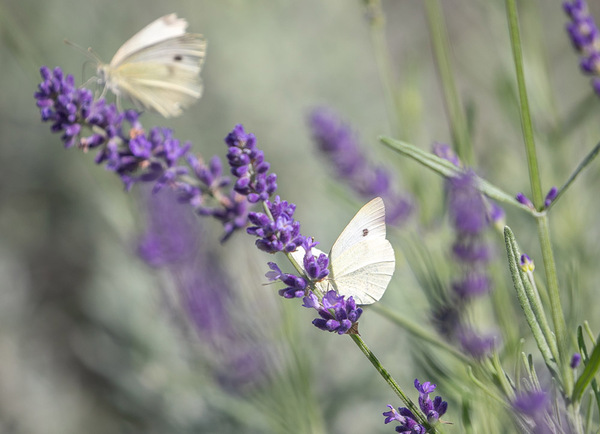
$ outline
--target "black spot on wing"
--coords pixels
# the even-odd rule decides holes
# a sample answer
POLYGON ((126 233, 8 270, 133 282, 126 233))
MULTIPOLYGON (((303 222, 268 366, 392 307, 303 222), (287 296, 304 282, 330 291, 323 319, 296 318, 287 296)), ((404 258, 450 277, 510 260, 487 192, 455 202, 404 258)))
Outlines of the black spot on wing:
POLYGON ((174 61, 179 62, 183 60, 183 56, 178 54, 173 57, 173 59, 174 61))
POLYGON ((369 230, 366 228, 364 228, 362 232, 363 236, 364 237, 365 237, 369 234, 369 230))

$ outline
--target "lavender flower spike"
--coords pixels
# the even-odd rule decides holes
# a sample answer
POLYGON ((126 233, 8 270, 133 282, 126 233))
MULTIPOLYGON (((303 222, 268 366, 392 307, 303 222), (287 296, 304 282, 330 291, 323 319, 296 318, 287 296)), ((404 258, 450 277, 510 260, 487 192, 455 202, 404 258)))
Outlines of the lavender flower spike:
POLYGON ((325 108, 316 108, 310 113, 308 122, 315 142, 318 148, 330 162, 338 178, 343 180, 364 199, 371 199, 377 196, 383 197, 386 207, 386 220, 388 224, 399 225, 406 221, 413 208, 411 201, 393 191, 391 187, 394 183, 390 174, 385 168, 371 164, 357 142, 354 132, 340 120, 339 116, 332 110, 325 108))
MULTIPOLYGON (((97 149, 95 161, 119 176, 129 191, 135 183, 152 183, 154 194, 166 188, 175 192, 180 202, 190 204, 199 215, 213 217, 222 222, 225 230, 223 242, 238 229, 247 226, 247 199, 235 191, 223 190, 230 185, 230 179, 222 176, 220 160, 215 156, 207 166, 202 160, 191 153, 191 143, 180 143, 170 129, 155 127, 146 132, 139 120, 139 114, 133 110, 119 112, 114 104, 108 105, 102 99, 95 101, 89 89, 76 88, 72 75, 65 76, 60 67, 51 71, 46 66, 40 69, 42 80, 35 95, 43 122, 52 122, 52 131, 64 133, 61 137, 66 148, 77 147, 85 151, 92 149, 97 149)), ((265 190, 273 189, 273 178, 266 183, 265 190)))

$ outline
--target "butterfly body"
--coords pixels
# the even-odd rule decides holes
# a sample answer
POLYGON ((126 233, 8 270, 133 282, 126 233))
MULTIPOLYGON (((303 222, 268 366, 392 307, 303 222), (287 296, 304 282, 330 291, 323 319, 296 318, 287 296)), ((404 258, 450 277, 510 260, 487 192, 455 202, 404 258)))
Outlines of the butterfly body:
MULTIPOLYGON (((382 198, 375 198, 361 208, 342 232, 334 244, 329 254, 329 276, 316 284, 323 293, 334 288, 338 294, 348 297, 352 296, 358 305, 371 304, 379 300, 383 295, 390 281, 395 269, 395 253, 390 243, 386 238, 385 213, 384 204, 382 198)), ((291 254, 298 264, 303 264, 304 250, 299 249, 291 254)), ((324 252, 313 248, 313 254, 319 255, 324 252)))
POLYGON ((99 80, 119 98, 126 95, 137 105, 156 112, 165 117, 172 117, 180 115, 182 111, 201 97, 203 88, 200 74, 206 51, 206 42, 202 35, 185 33, 187 22, 174 14, 170 14, 157 19, 141 30, 121 46, 109 64, 99 63, 98 70, 99 80))

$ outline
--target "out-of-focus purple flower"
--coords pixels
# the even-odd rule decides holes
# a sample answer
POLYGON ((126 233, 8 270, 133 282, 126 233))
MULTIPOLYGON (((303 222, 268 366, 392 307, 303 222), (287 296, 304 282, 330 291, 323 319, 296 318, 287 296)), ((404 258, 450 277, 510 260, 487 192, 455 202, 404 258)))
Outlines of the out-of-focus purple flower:
POLYGON ((436 299, 433 309, 433 323, 440 334, 460 345, 462 349, 478 360, 490 352, 496 340, 465 331, 471 330, 465 313, 468 303, 475 298, 483 296, 492 290, 492 281, 488 274, 487 267, 492 258, 492 250, 484 238, 486 230, 503 219, 504 213, 500 207, 483 196, 478 187, 479 179, 471 169, 466 168, 448 145, 441 143, 435 143, 432 150, 434 154, 449 161, 462 170, 457 175, 448 178, 445 182, 449 220, 455 235, 451 252, 457 266, 457 275, 449 285, 451 290, 436 299))
POLYGON ((574 353, 571 360, 570 365, 570 366, 572 369, 576 369, 580 364, 582 359, 581 354, 577 353, 574 353))
POLYGON ((462 163, 457 155, 451 147, 448 144, 436 142, 432 146, 432 151, 435 155, 448 161, 455 165, 455 166, 460 168, 463 167, 462 163))
POLYGON ((459 339, 462 349, 468 354, 475 359, 480 360, 490 355, 496 345, 496 336, 480 334, 470 329, 462 329, 459 333, 459 339))
MULTIPOLYGON (((131 109, 120 114, 114 104, 107 105, 103 99, 95 101, 90 90, 75 87, 72 75, 65 76, 59 67, 51 71, 46 67, 40 69, 42 80, 35 95, 43 122, 52 122, 52 132, 63 132, 62 139, 66 147, 78 147, 83 150, 97 149, 95 162, 118 174, 128 191, 135 183, 152 183, 155 194, 165 188, 175 191, 180 201, 192 205, 198 214, 213 217, 222 222, 225 229, 224 242, 234 231, 247 225, 248 203, 246 197, 234 191, 223 190, 232 181, 222 176, 220 162, 216 156, 207 165, 199 158, 190 154, 191 144, 179 142, 170 129, 155 127, 146 132, 140 122, 138 113, 131 109), (185 160, 189 166, 184 165, 185 160)), ((273 189, 273 178, 268 178, 265 190, 273 189)), ((257 162, 258 171, 263 170, 264 166, 257 162)))
POLYGON ((477 188, 475 174, 470 171, 448 180, 448 206, 450 215, 454 228, 461 233, 466 235, 473 234, 478 234, 488 226, 486 205, 483 197, 477 188))
POLYGON ((538 434, 543 434, 557 432, 549 426, 549 418, 547 417, 550 405, 550 398, 546 392, 539 390, 533 390, 519 393, 513 402, 513 407, 519 415, 525 416, 528 418, 527 422, 532 425, 531 428, 531 432, 538 434))
POLYGON ((178 206, 174 192, 165 191, 155 195, 146 194, 148 220, 146 231, 138 245, 138 251, 143 260, 153 267, 159 267, 168 273, 175 285, 181 303, 198 334, 199 339, 210 348, 208 357, 215 358, 208 361, 214 365, 217 379, 221 385, 239 393, 246 387, 257 383, 266 375, 265 362, 262 350, 256 343, 247 341, 239 334, 240 320, 230 307, 234 302, 235 296, 229 280, 207 245, 197 220, 187 208, 178 206))
POLYGON ((546 195, 544 203, 544 207, 547 208, 549 207, 551 203, 555 200, 558 195, 558 191, 557 187, 553 186, 546 195))
POLYGON ((596 94, 600 95, 600 55, 600 32, 595 22, 594 18, 590 15, 587 4, 584 0, 575 0, 563 2, 563 8, 571 20, 566 27, 567 32, 575 49, 580 53, 580 68, 585 74, 592 75, 592 86, 596 94))
POLYGON ((464 274, 464 276, 459 280, 455 280, 452 284, 452 288, 455 294, 459 296, 462 299, 468 300, 488 293, 491 287, 491 283, 489 277, 484 272, 475 272, 471 271, 464 274))
POLYGON ((345 124, 333 110, 326 108, 315 108, 309 115, 308 123, 314 140, 318 148, 328 159, 332 165, 337 177, 343 180, 362 197, 369 199, 378 196, 382 197, 386 206, 386 220, 388 224, 399 225, 406 221, 412 210, 413 206, 410 200, 392 190, 392 177, 386 169, 370 163, 358 144, 355 133, 345 124))
POLYGON ((504 209, 495 202, 490 201, 488 209, 488 216, 490 223, 500 229, 504 227, 505 223, 505 219, 506 215, 504 209))

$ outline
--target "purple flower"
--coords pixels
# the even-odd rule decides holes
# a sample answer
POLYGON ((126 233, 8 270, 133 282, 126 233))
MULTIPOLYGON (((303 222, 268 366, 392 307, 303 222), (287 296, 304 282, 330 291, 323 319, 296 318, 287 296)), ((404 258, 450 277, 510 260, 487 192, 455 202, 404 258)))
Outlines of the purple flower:
POLYGON ((285 298, 298 298, 306 296, 306 289, 308 285, 307 280, 302 277, 291 274, 283 273, 275 262, 269 262, 268 264, 272 271, 266 273, 266 277, 271 281, 279 280, 285 284, 286 288, 279 290, 279 295, 285 298))
MULTIPOLYGON (((104 100, 94 101, 92 94, 88 89, 76 88, 71 74, 65 77, 60 67, 51 71, 45 66, 40 70, 43 81, 39 85, 35 96, 43 122, 52 122, 51 131, 63 133, 62 139, 66 147, 78 147, 86 151, 92 149, 98 150, 94 161, 119 175, 128 191, 137 183, 152 183, 155 193, 167 188, 175 192, 181 202, 190 203, 199 215, 213 217, 222 222, 225 230, 223 242, 237 230, 247 225, 248 201, 246 197, 232 190, 225 190, 232 181, 223 176, 220 161, 214 156, 206 166, 200 158, 191 155, 191 144, 179 142, 170 129, 155 127, 146 132, 139 121, 139 115, 133 109, 120 113, 114 104, 107 105, 104 100)), ((254 194, 267 193, 276 189, 274 174, 266 177, 254 176, 254 194)), ((253 170, 262 173, 268 168, 259 154, 250 152, 253 170)), ((252 143, 251 138, 245 136, 239 126, 228 137, 228 142, 233 142, 236 137, 252 143)))
POLYGON ((477 188, 475 174, 470 171, 448 180, 448 205, 450 217, 453 225, 457 231, 465 235, 472 234, 478 234, 488 226, 487 213, 487 208, 483 197, 477 188))
POLYGON ((463 167, 462 163, 459 158, 453 150, 448 144, 436 142, 432 146, 432 151, 435 155, 448 161, 455 165, 455 166, 460 168, 463 167))
MULTIPOLYGON (((214 157, 207 163, 199 156, 191 154, 191 143, 181 143, 170 129, 155 127, 146 132, 140 122, 138 113, 132 110, 120 113, 113 104, 108 105, 102 100, 94 101, 90 91, 76 88, 71 74, 65 77, 60 67, 52 71, 45 67, 41 67, 42 80, 35 95, 43 122, 52 122, 52 131, 63 133, 62 139, 66 147, 76 146, 84 150, 97 149, 96 162, 119 175, 128 190, 138 183, 150 183, 154 194, 163 194, 164 189, 174 193, 178 202, 190 204, 198 215, 212 217, 221 222, 224 228, 223 242, 239 229, 247 227, 247 233, 257 237, 256 244, 259 249, 271 253, 281 252, 290 253, 302 247, 304 251, 302 276, 283 273, 275 263, 268 263, 271 270, 268 274, 270 280, 280 280, 286 287, 278 292, 285 298, 308 297, 309 290, 329 275, 328 259, 326 254, 313 255, 311 249, 317 244, 300 233, 300 223, 294 220, 295 205, 277 197, 270 199, 277 189, 277 175, 269 172, 270 166, 252 133, 246 133, 242 125, 238 125, 225 137, 229 170, 236 182, 224 175, 220 158, 214 157), (265 207, 265 212, 249 212, 249 206, 259 202, 265 207)), ((358 308, 352 298, 345 300, 331 291, 323 299, 315 298, 314 305, 321 317, 313 322, 317 327, 342 334, 350 330, 360 316, 362 309, 358 308)), ((154 266, 171 265, 187 254, 185 234, 178 230, 161 238, 155 232, 148 235, 139 246, 141 256, 154 266)), ((369 189, 388 188, 389 179, 383 171, 374 170, 369 189)), ((401 208, 394 208, 393 203, 387 214, 398 215, 404 212, 401 208)))
POLYGON ((426 382, 422 384, 415 378, 414 385, 419 392, 419 405, 424 414, 427 416, 427 419, 430 424, 435 424, 439 419, 442 416, 446 413, 448 404, 439 396, 438 396, 432 401, 428 395, 436 389, 436 385, 426 382))
POLYGON ((471 271, 464 274, 462 279, 454 281, 452 285, 452 288, 455 294, 461 299, 468 300, 488 293, 491 288, 491 283, 489 278, 486 273, 471 271))
POLYGON ((572 369, 576 369, 580 364, 582 359, 581 354, 577 353, 574 353, 571 360, 570 365, 570 366, 572 369))
POLYGON ((600 75, 600 32, 593 18, 589 13, 587 3, 583 0, 568 1, 563 3, 563 8, 571 20, 566 27, 567 32, 575 49, 580 53, 580 68, 586 74, 594 76, 592 80, 592 86, 596 94, 600 96, 600 82, 598 78, 600 75))
MULTIPOLYGON (((435 425, 439 420, 447 411, 448 403, 442 400, 441 396, 437 396, 432 401, 429 395, 435 390, 436 385, 426 382, 422 384, 415 378, 414 385, 419 393, 419 406, 421 410, 426 417, 429 424, 435 425)), ((387 417, 383 423, 387 424, 393 421, 401 423, 396 428, 396 432, 416 434, 424 434, 427 432, 426 428, 418 423, 415 416, 411 411, 404 407, 396 409, 392 406, 388 404, 389 411, 382 414, 387 417)))
POLYGON ((535 209, 535 208, 533 204, 529 198, 522 193, 518 193, 515 198, 520 203, 526 206, 531 209, 535 209))
POLYGON ((309 308, 313 308, 317 310, 321 318, 313 319, 313 324, 322 330, 343 334, 347 333, 358 320, 362 313, 362 309, 356 306, 354 299, 350 297, 346 300, 344 296, 340 296, 333 290, 327 292, 321 301, 312 291, 303 299, 303 306, 309 308))
POLYGON ((211 251, 193 213, 184 207, 178 206, 174 191, 165 191, 155 195, 146 194, 148 221, 146 231, 137 247, 140 255, 150 266, 162 268, 173 281, 179 300, 198 336, 210 349, 209 354, 220 361, 214 367, 217 381, 223 386, 239 393, 246 387, 256 384, 266 375, 265 362, 261 347, 254 342, 246 341, 239 332, 239 315, 230 307, 236 302, 231 283, 211 251))
POLYGON ((555 200, 558 195, 558 191, 557 187, 553 186, 546 195, 544 203, 544 207, 547 208, 549 207, 551 203, 555 200))
POLYGON ((446 180, 446 186, 449 220, 455 234, 451 252, 457 264, 457 275, 450 284, 450 290, 436 299, 433 310, 433 321, 438 332, 448 339, 453 341, 474 358, 479 359, 493 348, 494 340, 465 332, 470 329, 466 315, 467 304, 475 298, 488 294, 492 288, 492 281, 488 275, 487 266, 492 257, 492 250, 483 236, 491 224, 502 219, 505 213, 499 206, 487 200, 479 190, 477 176, 471 169, 465 168, 449 146, 441 143, 434 143, 433 152, 440 157, 445 159, 462 169, 459 174, 446 180))
POLYGON ((403 406, 397 410, 393 406, 389 405, 390 411, 382 413, 386 418, 384 423, 387 424, 393 421, 397 421, 401 424, 395 428, 395 431, 400 433, 419 434, 426 434, 426 428, 419 424, 415 419, 416 419, 412 412, 403 406))
POLYGON ((243 126, 239 123, 228 135, 225 139, 225 141, 229 148, 227 156, 231 172, 238 179, 235 184, 234 189, 241 194, 247 196, 249 202, 254 203, 261 201, 265 201, 277 190, 276 178, 276 174, 267 174, 270 164, 264 160, 264 152, 256 147, 256 139, 254 135, 245 133, 243 126))
POLYGON ((462 350, 475 359, 480 360, 490 355, 496 345, 496 338, 491 335, 481 335, 470 329, 462 329, 459 333, 459 339, 462 350))
POLYGON ((522 254, 519 261, 519 265, 522 270, 526 272, 533 272, 535 268, 534 261, 526 254, 522 254))
POLYGON ((406 221, 413 208, 411 201, 393 191, 391 187, 394 183, 390 174, 385 168, 373 165, 367 159, 360 147, 353 132, 348 126, 343 123, 335 112, 326 108, 316 108, 310 113, 308 122, 315 142, 318 148, 329 160, 337 177, 343 180, 362 197, 370 199, 377 196, 382 196, 386 206, 386 220, 388 224, 399 225, 406 221))
POLYGON ((528 423, 532 425, 531 432, 538 434, 542 434, 556 432, 550 427, 547 416, 550 405, 550 400, 548 395, 546 392, 539 390, 531 390, 533 391, 520 392, 513 402, 513 406, 517 413, 528 418, 528 423))
POLYGON ((261 238, 255 242, 258 248, 268 253, 284 252, 288 253, 294 251, 304 242, 304 238, 300 232, 300 223, 294 220, 293 216, 295 209, 295 205, 286 201, 282 201, 278 195, 273 202, 266 200, 265 203, 271 214, 271 217, 264 213, 252 212, 248 215, 249 222, 254 226, 247 227, 247 233, 261 238))

